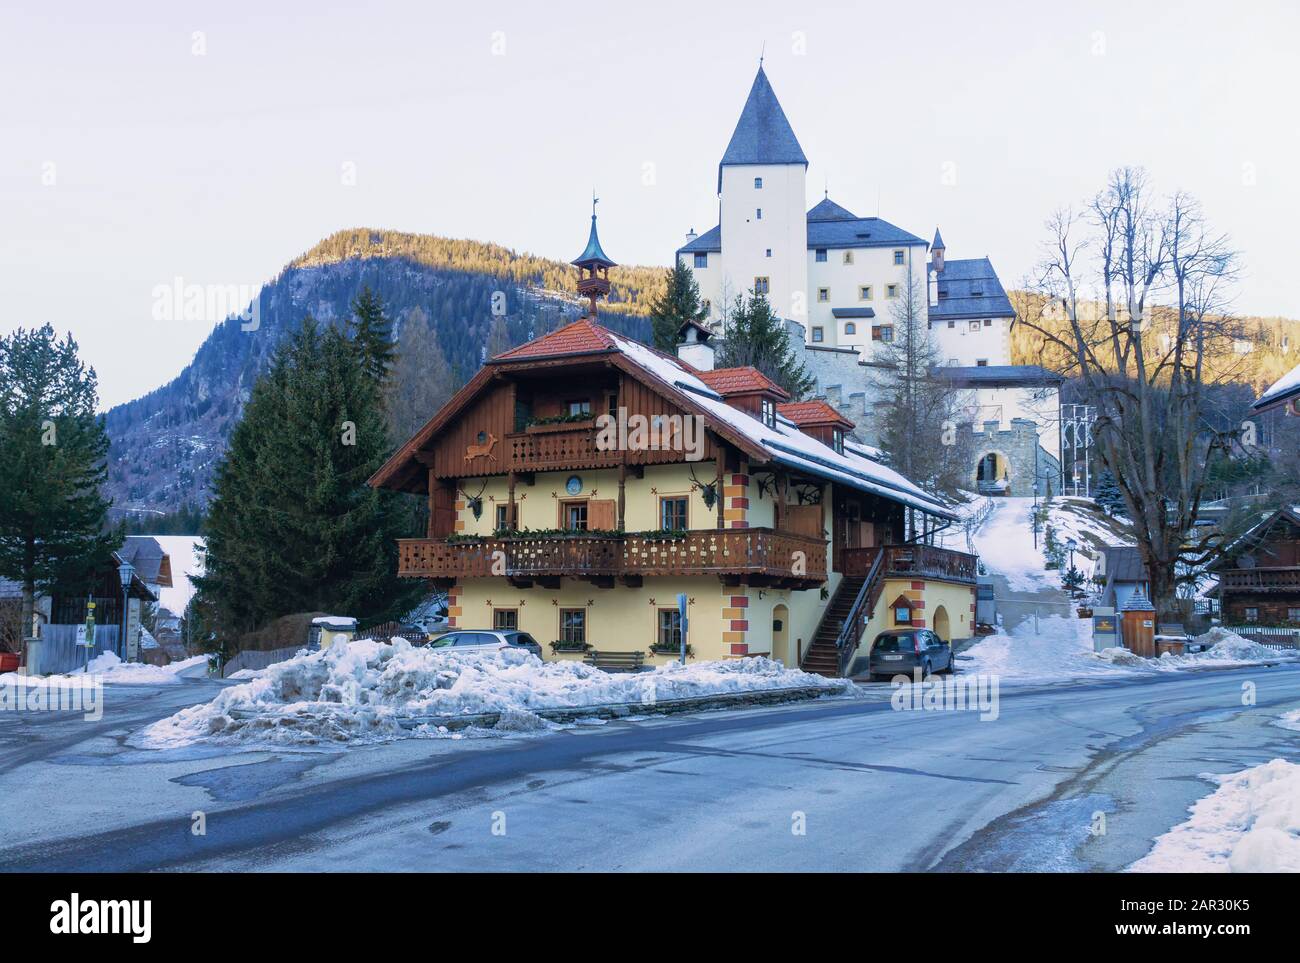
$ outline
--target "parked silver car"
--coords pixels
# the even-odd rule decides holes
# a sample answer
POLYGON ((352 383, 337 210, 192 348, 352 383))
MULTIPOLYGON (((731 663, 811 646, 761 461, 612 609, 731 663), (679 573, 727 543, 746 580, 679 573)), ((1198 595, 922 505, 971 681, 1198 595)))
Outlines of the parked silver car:
POLYGON ((542 652, 540 645, 527 633, 515 630, 456 629, 434 639, 429 645, 434 648, 453 648, 457 651, 497 651, 507 649, 524 649, 541 658, 542 652))
POLYGON ((930 630, 915 628, 884 631, 875 638, 869 657, 868 673, 871 679, 888 678, 900 674, 911 676, 916 668, 920 668, 924 677, 936 671, 953 672, 955 664, 951 646, 930 630))

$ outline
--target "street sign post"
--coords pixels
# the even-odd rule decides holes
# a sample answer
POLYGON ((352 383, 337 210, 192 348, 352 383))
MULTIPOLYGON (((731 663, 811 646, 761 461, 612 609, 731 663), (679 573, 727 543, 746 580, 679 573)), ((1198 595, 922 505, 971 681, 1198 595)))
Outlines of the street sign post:
POLYGON ((677 599, 681 633, 680 655, 681 665, 686 666, 687 656, 688 616, 687 617, 688 599, 686 593, 678 593, 677 599))

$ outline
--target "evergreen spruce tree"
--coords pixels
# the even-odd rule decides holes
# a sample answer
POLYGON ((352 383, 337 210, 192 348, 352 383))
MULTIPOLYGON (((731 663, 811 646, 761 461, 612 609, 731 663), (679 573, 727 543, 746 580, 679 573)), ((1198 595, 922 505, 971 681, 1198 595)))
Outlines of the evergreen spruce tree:
POLYGON ((219 468, 207 524, 206 575, 196 580, 212 636, 208 644, 229 651, 233 639, 279 616, 303 611, 328 611, 374 622, 399 617, 421 593, 420 586, 396 578, 397 544, 407 513, 400 494, 372 489, 365 483, 390 452, 387 427, 366 346, 307 318, 297 333, 278 350, 268 373, 256 383, 242 419, 234 429, 227 455, 219 468))
POLYGON ((737 295, 729 315, 724 339, 717 352, 716 362, 718 367, 753 366, 788 392, 793 400, 798 400, 811 391, 815 383, 792 349, 784 322, 774 314, 766 297, 762 295, 737 295))
POLYGON ((31 331, 21 329, 0 340, 0 575, 22 584, 21 632, 30 635, 35 595, 58 583, 69 587, 88 577, 122 541, 122 530, 105 531, 108 502, 99 492, 107 476, 106 460, 110 444, 101 418, 96 415, 97 381, 94 370, 83 365, 71 335, 59 340, 49 324, 31 331))
POLYGON ((709 313, 701 301, 698 287, 692 269, 679 262, 665 274, 665 290, 651 300, 650 307, 650 317, 654 347, 669 353, 675 352, 680 327, 688 321, 703 321, 709 313))
POLYGON ((366 285, 351 303, 353 317, 349 324, 349 335, 362 354, 364 368, 377 384, 382 384, 393 363, 396 352, 391 320, 386 317, 382 300, 366 285))
POLYGON ((1113 516, 1119 517, 1127 514, 1125 503, 1115 478, 1109 469, 1103 469, 1098 478, 1094 487, 1094 499, 1097 505, 1104 511, 1113 516))

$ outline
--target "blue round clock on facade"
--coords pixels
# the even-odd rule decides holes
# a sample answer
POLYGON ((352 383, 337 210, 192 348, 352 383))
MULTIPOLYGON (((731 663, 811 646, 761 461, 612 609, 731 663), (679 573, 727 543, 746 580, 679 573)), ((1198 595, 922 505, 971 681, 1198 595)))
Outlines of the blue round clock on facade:
POLYGON ((582 490, 582 479, 578 475, 573 475, 568 478, 565 485, 566 492, 570 495, 578 495, 582 490))

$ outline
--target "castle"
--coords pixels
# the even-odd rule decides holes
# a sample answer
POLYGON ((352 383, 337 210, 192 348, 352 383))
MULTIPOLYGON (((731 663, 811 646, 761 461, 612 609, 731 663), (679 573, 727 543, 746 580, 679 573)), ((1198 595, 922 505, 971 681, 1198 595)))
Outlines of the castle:
MULTIPOLYGON (((816 380, 816 391, 856 425, 855 436, 870 446, 880 441, 870 374, 879 347, 893 340, 897 304, 905 300, 926 323, 944 365, 938 373, 951 380, 974 443, 970 486, 989 493, 1024 495, 1060 490, 1059 377, 1036 366, 1012 366, 1008 336, 1017 315, 988 257, 951 259, 937 227, 932 243, 879 217, 859 217, 827 196, 806 210, 808 161, 761 64, 735 129, 718 165, 719 224, 700 235, 692 229, 674 259, 693 270, 708 312, 707 337, 725 338, 726 318, 737 295, 764 294, 803 348, 805 365, 816 380), (1031 422, 1038 436, 1030 458, 1024 454, 1024 431, 1031 422)), ((698 367, 706 354, 694 344, 686 350, 698 367)))

